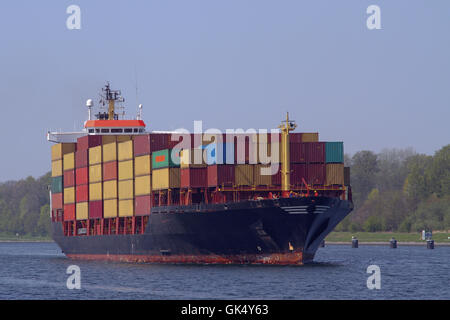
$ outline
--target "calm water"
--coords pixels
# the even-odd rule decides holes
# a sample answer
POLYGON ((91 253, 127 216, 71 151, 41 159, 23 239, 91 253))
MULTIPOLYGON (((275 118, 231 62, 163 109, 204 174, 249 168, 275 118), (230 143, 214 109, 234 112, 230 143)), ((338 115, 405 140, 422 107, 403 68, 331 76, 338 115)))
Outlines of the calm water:
POLYGON ((387 246, 361 246, 357 249, 341 245, 329 245, 318 250, 314 264, 296 267, 290 266, 283 267, 273 266, 158 265, 73 261, 65 258, 55 243, 0 243, 0 299, 424 299, 450 299, 450 247, 437 247, 433 250, 428 250, 423 246, 400 246, 396 249, 391 249, 387 246), (69 290, 66 286, 67 277, 66 268, 74 263, 81 268, 81 290, 69 290), (367 290, 366 282, 370 274, 365 272, 369 265, 378 265, 381 269, 381 290, 367 290))

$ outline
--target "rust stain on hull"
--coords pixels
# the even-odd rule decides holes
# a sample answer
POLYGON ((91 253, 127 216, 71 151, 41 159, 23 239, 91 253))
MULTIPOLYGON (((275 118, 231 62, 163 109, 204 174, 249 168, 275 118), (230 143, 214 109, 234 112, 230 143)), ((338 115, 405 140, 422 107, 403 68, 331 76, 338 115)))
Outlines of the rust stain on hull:
POLYGON ((109 254, 67 254, 67 258, 78 260, 97 260, 123 262, 140 263, 176 264, 251 264, 274 265, 302 265, 306 263, 312 262, 314 256, 298 252, 292 253, 269 254, 261 255, 252 255, 248 254, 244 255, 162 255, 131 255, 109 254))

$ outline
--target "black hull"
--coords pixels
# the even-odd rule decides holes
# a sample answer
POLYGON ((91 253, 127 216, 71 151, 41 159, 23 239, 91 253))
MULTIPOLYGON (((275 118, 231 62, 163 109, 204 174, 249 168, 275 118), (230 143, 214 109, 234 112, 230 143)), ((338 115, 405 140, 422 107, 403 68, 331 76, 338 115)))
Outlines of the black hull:
POLYGON ((311 262, 322 241, 353 208, 353 204, 349 201, 325 197, 309 197, 307 198, 286 198, 273 200, 245 201, 236 203, 166 207, 153 208, 144 234, 87 236, 64 236, 61 222, 53 222, 53 238, 68 257, 78 259, 98 259, 128 261, 165 263, 257 263, 280 264, 299 264, 311 262))

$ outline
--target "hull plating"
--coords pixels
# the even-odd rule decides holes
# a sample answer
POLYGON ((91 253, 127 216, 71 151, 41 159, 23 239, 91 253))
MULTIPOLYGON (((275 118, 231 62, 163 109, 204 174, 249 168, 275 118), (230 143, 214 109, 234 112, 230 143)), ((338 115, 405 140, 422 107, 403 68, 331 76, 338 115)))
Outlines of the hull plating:
POLYGON ((75 236, 67 237, 63 235, 61 223, 53 223, 53 238, 69 258, 81 259, 157 263, 241 264, 267 264, 296 265, 311 262, 321 242, 352 209, 353 205, 347 201, 335 198, 317 197, 319 198, 291 198, 210 205, 166 207, 153 208, 144 234, 88 236, 75 236))

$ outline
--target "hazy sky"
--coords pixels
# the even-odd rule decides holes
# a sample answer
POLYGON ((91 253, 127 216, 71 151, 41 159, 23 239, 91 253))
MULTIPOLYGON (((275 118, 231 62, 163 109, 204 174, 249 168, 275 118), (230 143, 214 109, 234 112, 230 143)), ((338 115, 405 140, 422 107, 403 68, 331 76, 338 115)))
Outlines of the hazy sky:
POLYGON ((203 120, 205 128, 275 128, 288 110, 299 126, 298 131, 319 132, 322 141, 344 141, 345 152, 352 154, 365 148, 377 152, 384 148, 398 148, 413 147, 417 152, 431 154, 450 142, 450 1, 389 0, 271 1, 266 0, 94 1, 35 1, 1 0, 0 5, 0 87, 2 110, 0 118, 0 181, 41 175, 50 170, 50 143, 45 140, 48 129, 80 130, 87 115, 85 100, 92 97, 97 104, 99 89, 109 80, 113 88, 120 89, 127 102, 129 116, 135 116, 138 102, 144 104, 144 119, 149 130, 164 130, 182 127, 193 130, 193 120, 203 120), (73 3, 81 7, 81 30, 68 30, 66 8, 73 3), (366 25, 368 5, 377 4, 381 10, 381 30, 369 30, 366 25))

